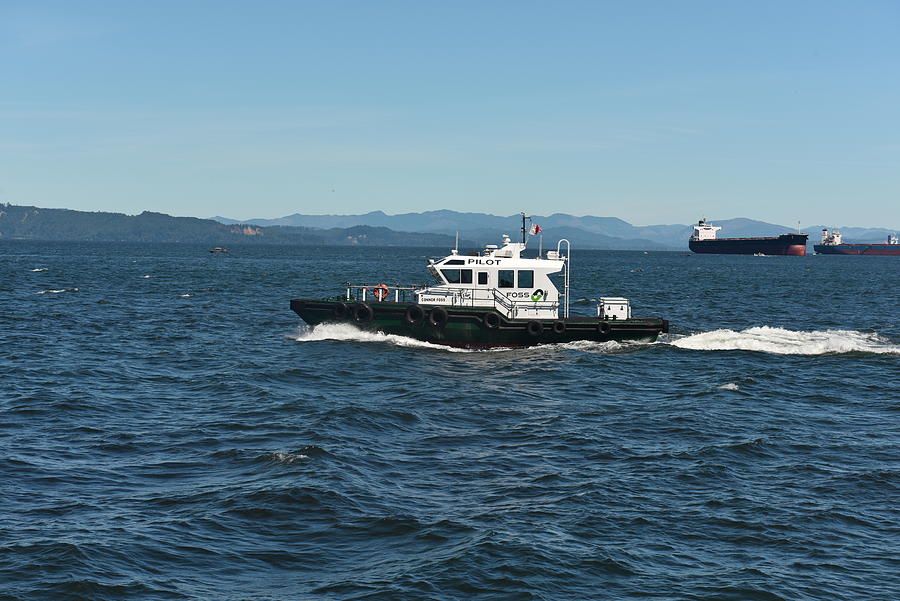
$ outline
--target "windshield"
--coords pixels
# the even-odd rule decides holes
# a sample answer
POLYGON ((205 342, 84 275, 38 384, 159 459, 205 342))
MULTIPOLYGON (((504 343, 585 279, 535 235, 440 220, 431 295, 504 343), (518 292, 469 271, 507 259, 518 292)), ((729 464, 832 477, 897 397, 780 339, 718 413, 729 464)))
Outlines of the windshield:
POLYGON ((432 265, 428 265, 427 270, 433 279, 435 283, 440 284, 445 284, 439 273, 437 269, 432 265))

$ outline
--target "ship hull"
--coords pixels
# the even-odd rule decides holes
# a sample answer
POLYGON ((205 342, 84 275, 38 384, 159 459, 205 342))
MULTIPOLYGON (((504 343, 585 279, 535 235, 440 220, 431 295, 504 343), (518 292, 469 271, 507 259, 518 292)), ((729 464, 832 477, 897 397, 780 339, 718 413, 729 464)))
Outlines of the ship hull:
POLYGON ((615 320, 605 320, 594 317, 576 317, 553 319, 508 319, 488 307, 463 307, 435 306, 388 302, 349 302, 341 300, 293 299, 290 307, 311 327, 323 323, 341 323, 350 324, 364 330, 404 336, 431 343, 467 348, 518 347, 579 341, 623 341, 654 342, 660 333, 668 332, 668 321, 658 318, 615 320))
POLYGON ((744 238, 722 238, 706 240, 689 240, 689 247, 692 252, 703 254, 755 254, 801 256, 806 256, 807 234, 787 234, 776 237, 744 238))
POLYGON ((863 255, 900 256, 900 245, 894 244, 841 244, 837 245, 814 245, 815 254, 863 255))

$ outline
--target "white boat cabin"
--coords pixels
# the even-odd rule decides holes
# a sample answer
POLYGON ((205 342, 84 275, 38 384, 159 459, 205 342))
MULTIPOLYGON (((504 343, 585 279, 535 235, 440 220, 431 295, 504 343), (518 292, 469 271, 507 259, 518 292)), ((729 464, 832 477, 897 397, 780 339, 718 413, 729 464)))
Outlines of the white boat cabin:
POLYGON ((562 272, 564 276, 564 289, 568 290, 568 257, 562 254, 560 246, 565 242, 568 253, 568 241, 561 240, 556 250, 547 251, 544 257, 528 258, 522 256, 526 248, 526 242, 513 242, 504 234, 502 246, 489 244, 480 252, 462 256, 454 249, 449 256, 429 262, 428 271, 438 283, 415 291, 416 299, 419 304, 438 305, 493 307, 510 318, 556 319, 559 315, 561 294, 549 276, 562 272))
MULTIPOLYGON (((455 249, 446 257, 429 260, 427 269, 436 282, 432 285, 394 285, 393 289, 383 283, 377 285, 347 283, 346 301, 358 300, 365 303, 370 292, 375 301, 412 302, 427 306, 474 307, 491 308, 509 319, 555 319, 569 317, 569 268, 570 242, 565 239, 560 239, 555 250, 549 250, 532 258, 524 257, 528 236, 542 230, 534 224, 530 232, 526 228, 526 215, 522 213, 522 242, 514 242, 504 233, 501 245, 489 244, 481 251, 462 255, 455 249), (558 290, 551 276, 562 274, 563 291, 558 290)), ((620 297, 603 297, 598 304, 597 315, 602 319, 631 319, 630 301, 620 297)))

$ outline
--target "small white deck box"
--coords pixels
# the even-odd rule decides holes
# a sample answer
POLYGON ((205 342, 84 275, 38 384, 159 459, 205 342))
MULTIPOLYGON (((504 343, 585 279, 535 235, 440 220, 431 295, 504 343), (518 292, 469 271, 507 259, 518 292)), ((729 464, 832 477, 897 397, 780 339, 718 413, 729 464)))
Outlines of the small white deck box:
POLYGON ((597 309, 599 318, 612 320, 627 319, 631 318, 631 309, 628 299, 620 297, 602 297, 599 301, 597 309))

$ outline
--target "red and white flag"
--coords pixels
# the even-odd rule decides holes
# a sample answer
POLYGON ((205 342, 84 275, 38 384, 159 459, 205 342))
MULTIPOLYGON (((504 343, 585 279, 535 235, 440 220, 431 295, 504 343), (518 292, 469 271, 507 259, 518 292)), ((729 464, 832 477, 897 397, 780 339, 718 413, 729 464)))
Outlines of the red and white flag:
POLYGON ((532 224, 530 231, 529 230, 530 235, 535 235, 541 232, 542 232, 542 228, 538 225, 536 224, 532 224))

